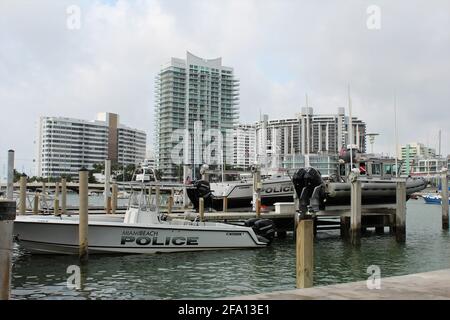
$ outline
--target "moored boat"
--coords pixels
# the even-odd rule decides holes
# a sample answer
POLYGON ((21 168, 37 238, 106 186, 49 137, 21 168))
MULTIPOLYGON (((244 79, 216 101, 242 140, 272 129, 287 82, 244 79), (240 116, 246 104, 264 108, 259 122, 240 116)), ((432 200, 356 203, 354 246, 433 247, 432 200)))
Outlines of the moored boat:
MULTIPOLYGON (((362 184, 362 205, 392 204, 396 202, 396 181, 405 181, 408 200, 413 194, 426 188, 428 181, 422 178, 408 177, 398 177, 395 171, 401 171, 396 166, 395 159, 358 154, 356 151, 352 154, 353 160, 351 164, 349 152, 343 152, 340 156, 340 161, 335 174, 324 176, 315 168, 303 168, 296 171, 292 178, 288 176, 280 176, 270 177, 261 181, 261 205, 270 206, 277 202, 292 202, 294 189, 300 199, 304 187, 308 187, 306 197, 312 197, 315 188, 318 187, 317 196, 322 208, 333 206, 350 206, 350 192, 351 184, 349 180, 350 173, 356 171, 362 184), (307 169, 309 174, 304 176, 307 169)), ((202 180, 192 182, 192 187, 186 190, 195 209, 198 209, 199 198, 203 197, 205 201, 205 206, 217 210, 223 210, 223 196, 227 197, 228 208, 251 208, 253 199, 253 181, 246 180, 218 183, 212 183, 202 180)))
MULTIPOLYGON (((349 206, 351 199, 351 186, 352 182, 324 180, 321 176, 319 171, 313 168, 300 169, 294 174, 293 181, 296 192, 300 200, 300 210, 305 210, 310 205, 314 211, 327 209, 325 208, 340 206, 349 206)), ((411 195, 426 188, 427 183, 424 179, 418 178, 403 178, 389 179, 371 178, 355 175, 355 176, 361 183, 361 205, 375 205, 396 204, 397 182, 401 181, 405 182, 406 192, 406 200, 410 199, 411 195)))
MULTIPOLYGON (((442 204, 442 196, 438 194, 425 194, 427 195, 423 195, 422 197, 424 200, 426 204, 442 204)), ((450 197, 449 199, 449 205, 450 203, 450 197)))
MULTIPOLYGON (((222 210, 223 206, 223 197, 228 198, 228 209, 251 209, 253 197, 253 181, 247 179, 243 179, 238 181, 232 181, 220 183, 211 183, 202 180, 194 181, 192 187, 187 189, 188 196, 195 208, 198 208, 198 197, 205 197, 205 205, 216 210, 222 210)), ((292 201, 294 189, 291 178, 287 176, 271 176, 261 181, 261 205, 269 207, 278 202, 288 202, 292 201)))
MULTIPOLYGON (((272 221, 264 219, 250 220, 243 226, 220 223, 193 221, 186 219, 179 219, 169 220, 152 205, 144 187, 139 193, 133 192, 130 198, 130 204, 125 216, 97 215, 89 215, 88 233, 89 237, 89 252, 94 254, 117 253, 127 253, 132 254, 143 253, 147 254, 154 253, 227 249, 252 248, 266 247, 272 240, 274 233, 272 221)), ((14 234, 18 244, 33 253, 46 254, 78 254, 78 216, 33 216, 17 216, 14 225, 14 234)))

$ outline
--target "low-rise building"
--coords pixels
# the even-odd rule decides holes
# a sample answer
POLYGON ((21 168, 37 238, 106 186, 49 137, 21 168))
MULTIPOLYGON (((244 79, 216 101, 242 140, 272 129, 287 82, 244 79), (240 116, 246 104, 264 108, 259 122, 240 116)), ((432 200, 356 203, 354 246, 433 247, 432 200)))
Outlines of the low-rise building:
POLYGON ((141 130, 131 128, 119 123, 119 115, 111 113, 100 113, 96 120, 91 121, 60 117, 40 117, 39 130, 37 142, 36 172, 37 176, 46 177, 76 176, 81 167, 92 169, 94 164, 101 163, 108 159, 115 163, 122 165, 137 164, 145 159, 146 145, 146 133, 141 130))

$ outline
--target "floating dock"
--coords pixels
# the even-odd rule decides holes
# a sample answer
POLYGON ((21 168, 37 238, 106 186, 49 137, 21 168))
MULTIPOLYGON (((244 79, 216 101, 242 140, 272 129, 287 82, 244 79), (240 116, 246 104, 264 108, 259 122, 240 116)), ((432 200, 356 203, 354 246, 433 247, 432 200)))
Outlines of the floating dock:
POLYGON ((338 300, 450 300, 450 269, 445 269, 436 271, 384 278, 381 278, 381 284, 380 289, 369 289, 366 281, 348 283, 325 286, 320 286, 312 288, 300 289, 259 294, 226 298, 234 300, 338 300))

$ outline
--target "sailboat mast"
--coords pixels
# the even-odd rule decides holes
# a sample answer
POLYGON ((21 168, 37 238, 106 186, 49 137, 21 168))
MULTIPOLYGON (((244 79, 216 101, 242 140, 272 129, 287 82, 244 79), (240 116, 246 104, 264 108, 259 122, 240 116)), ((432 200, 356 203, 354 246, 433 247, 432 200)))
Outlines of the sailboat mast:
POLYGON ((439 137, 438 141, 439 141, 438 149, 439 153, 439 157, 441 157, 441 140, 442 136, 441 129, 439 131, 439 137))
POLYGON ((348 85, 348 97, 349 111, 348 138, 349 143, 350 147, 350 172, 353 168, 353 152, 352 148, 353 144, 353 134, 352 115, 352 107, 350 89, 350 85, 348 85))
POLYGON ((308 154, 309 156, 310 150, 310 130, 309 111, 309 106, 308 99, 308 95, 306 92, 305 96, 307 112, 306 113, 306 154, 308 154))
POLYGON ((396 176, 397 178, 398 176, 398 153, 399 149, 398 136, 397 116, 397 104, 396 93, 394 96, 394 111, 395 129, 395 139, 396 143, 395 158, 396 176))

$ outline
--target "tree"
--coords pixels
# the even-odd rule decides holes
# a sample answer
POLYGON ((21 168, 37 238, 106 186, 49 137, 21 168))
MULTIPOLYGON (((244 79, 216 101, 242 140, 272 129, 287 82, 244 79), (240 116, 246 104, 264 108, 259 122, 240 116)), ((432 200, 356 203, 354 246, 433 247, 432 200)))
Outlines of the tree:
POLYGON ((133 178, 134 173, 136 169, 136 166, 132 164, 125 166, 125 167, 121 165, 117 167, 117 173, 116 180, 119 181, 131 181, 133 178))
POLYGON ((92 171, 94 173, 100 173, 104 172, 105 168, 105 166, 104 162, 100 162, 102 163, 97 163, 93 165, 93 169, 89 171, 92 171))
POLYGON ((95 179, 94 172, 93 170, 89 170, 88 175, 88 183, 94 184, 99 182, 95 179))
MULTIPOLYGON (((25 174, 23 173, 21 173, 14 169, 13 174, 13 181, 16 182, 20 181, 20 177, 25 174)), ((27 177, 28 179, 28 176, 27 177)))

